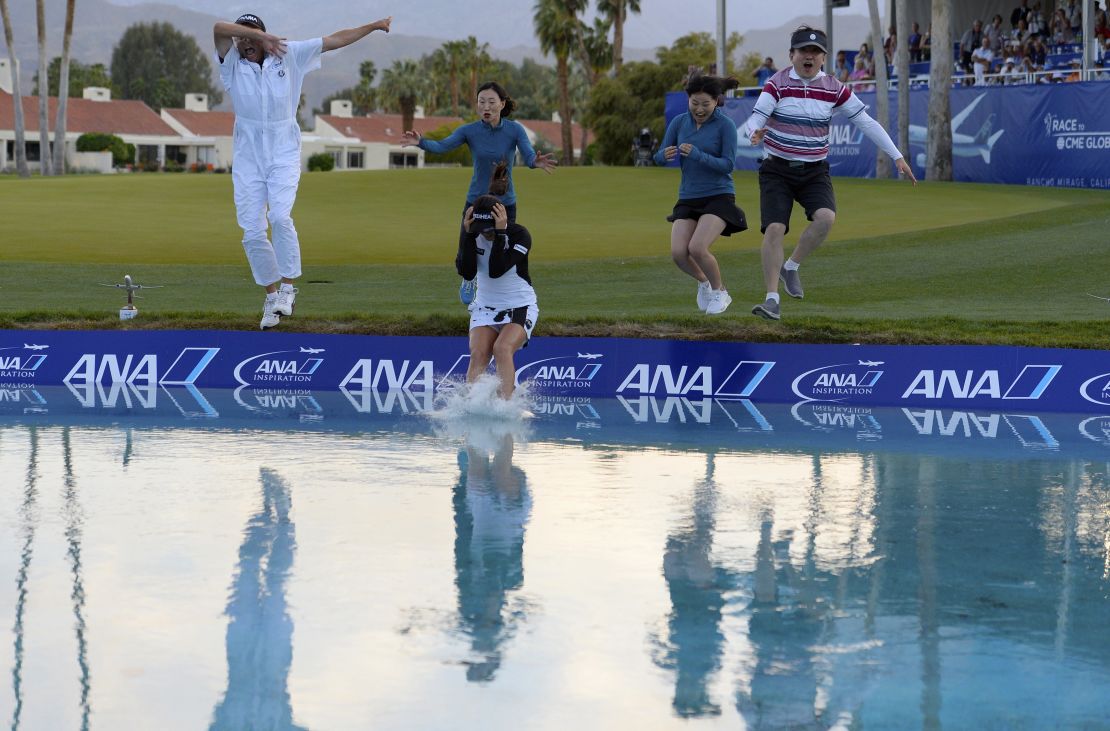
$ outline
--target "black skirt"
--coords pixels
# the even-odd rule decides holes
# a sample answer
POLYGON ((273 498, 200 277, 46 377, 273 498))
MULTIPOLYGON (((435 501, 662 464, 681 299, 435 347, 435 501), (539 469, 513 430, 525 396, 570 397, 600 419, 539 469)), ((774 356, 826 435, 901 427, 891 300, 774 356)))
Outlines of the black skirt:
POLYGON ((720 235, 725 236, 744 231, 748 228, 744 212, 736 204, 734 194, 722 194, 709 197, 694 199, 678 200, 674 207, 671 215, 665 220, 672 222, 682 219, 699 219, 702 215, 709 214, 717 216, 725 222, 725 228, 720 235))

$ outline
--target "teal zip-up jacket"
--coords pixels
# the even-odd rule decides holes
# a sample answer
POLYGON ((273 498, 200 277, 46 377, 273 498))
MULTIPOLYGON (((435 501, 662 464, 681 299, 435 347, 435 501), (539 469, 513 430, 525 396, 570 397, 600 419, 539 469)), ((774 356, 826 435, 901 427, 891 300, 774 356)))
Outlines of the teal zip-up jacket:
POLYGON ((469 146, 474 162, 473 176, 467 195, 467 204, 472 203, 480 196, 488 192, 491 175, 497 163, 503 160, 508 163, 509 181, 507 193, 499 199, 507 206, 516 203, 512 174, 517 149, 519 149, 525 165, 530 168, 534 167, 536 152, 529 141, 524 127, 512 119, 501 119, 496 128, 481 120, 459 126, 446 138, 439 141, 422 138, 418 146, 426 151, 439 154, 451 151, 465 142, 469 146))
POLYGON ((682 176, 678 196, 681 201, 725 194, 736 194, 731 172, 734 170, 737 145, 737 126, 718 107, 699 130, 689 111, 673 118, 667 128, 663 140, 654 156, 657 165, 667 165, 663 152, 667 147, 690 143, 695 148, 689 156, 677 156, 682 176))

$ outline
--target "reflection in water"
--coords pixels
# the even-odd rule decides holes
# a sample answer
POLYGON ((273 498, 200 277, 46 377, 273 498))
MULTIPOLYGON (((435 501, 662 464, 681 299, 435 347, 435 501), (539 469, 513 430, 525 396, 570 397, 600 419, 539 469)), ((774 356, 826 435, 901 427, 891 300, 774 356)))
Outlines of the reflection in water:
POLYGON ((472 656, 466 663, 468 681, 491 682, 502 662, 502 646, 512 635, 518 623, 524 621, 525 607, 522 601, 510 601, 509 593, 521 589, 523 582, 523 550, 526 525, 530 516, 532 501, 525 474, 522 469, 512 464, 514 446, 512 433, 494 435, 492 445, 476 444, 468 438, 466 449, 459 454, 460 476, 453 493, 456 534, 455 543, 455 562, 459 629, 470 641, 472 656))
POLYGON ((16 731, 20 728, 23 708, 23 668, 25 635, 24 624, 28 595, 28 579, 33 551, 35 532, 38 516, 37 505, 38 491, 37 487, 38 475, 38 430, 34 427, 29 427, 30 449, 24 487, 24 498, 20 508, 21 531, 23 535, 23 543, 20 555, 20 564, 16 579, 17 599, 15 609, 14 638, 14 658, 12 676, 14 703, 11 729, 16 731))
POLYGON ((663 570, 672 606, 668 621, 668 639, 662 657, 655 658, 658 665, 675 672, 675 686, 672 707, 681 717, 714 716, 720 714, 721 708, 710 700, 707 686, 712 676, 718 669, 725 639, 721 627, 721 617, 730 578, 726 571, 713 563, 711 557, 718 491, 714 478, 714 455, 706 456, 706 478, 694 490, 691 515, 667 540, 663 563, 663 570))
POLYGON ((296 546, 294 526, 290 518, 291 500, 289 488, 275 471, 261 467, 262 504, 258 512, 249 518, 240 550, 238 568, 226 612, 229 618, 226 642, 229 687, 215 710, 210 729, 222 731, 239 731, 246 729, 296 730, 303 728, 293 724, 288 679, 292 656, 293 623, 286 602, 286 583, 292 568, 296 546))
MULTIPOLYGON (((181 707, 226 681, 225 697, 198 710, 213 729, 294 728, 290 687, 293 623, 286 601, 294 559, 332 547, 305 543, 344 531, 353 547, 340 558, 388 555, 397 534, 411 535, 404 558, 427 570, 383 573, 381 581, 350 585, 341 561, 298 565, 299 578, 344 589, 356 610, 306 594, 305 609, 333 634, 298 635, 298 666, 334 668, 338 682, 305 684, 297 720, 318 728, 365 727, 374 711, 390 714, 390 728, 420 725, 429 698, 441 698, 459 721, 438 728, 481 728, 483 720, 562 702, 559 717, 537 717, 537 728, 603 727, 591 714, 601 702, 637 708, 636 728, 737 727, 775 729, 1107 728, 1110 696, 1110 444, 1090 442, 1046 454, 980 448, 963 428, 925 442, 892 442, 889 414, 879 443, 812 432, 783 441, 782 418, 767 409, 774 430, 716 438, 701 422, 614 429, 605 419, 587 419, 576 408, 570 427, 537 418, 528 437, 529 480, 519 468, 521 438, 468 436, 460 473, 443 461, 426 421, 369 417, 348 431, 287 415, 299 431, 282 434, 275 415, 262 430, 134 426, 134 448, 122 466, 118 449, 128 425, 48 429, 40 425, 0 426, 0 554, 0 574, 15 584, 14 596, 0 594, 0 625, 14 631, 10 691, 0 694, 4 728, 126 727, 137 718, 158 729, 197 727, 181 707), (197 573, 227 583, 228 552, 197 550, 196 522, 212 515, 215 492, 234 505, 246 492, 251 518, 229 517, 233 543, 241 545, 227 602, 226 646, 199 660, 192 633, 171 631, 208 610, 205 598, 166 592, 197 573), (381 641, 412 594, 437 597, 427 614, 448 621, 449 635, 434 630, 426 648, 381 641), (320 484, 313 512, 297 513, 297 544, 288 485, 320 484), (263 468, 260 483, 240 479, 242 471, 281 460, 293 443, 304 457, 281 476, 263 468), (529 537, 529 589, 563 610, 541 619, 525 600, 524 533, 529 537), (365 497, 396 531, 365 531, 355 509, 365 497), (596 632, 600 610, 612 610, 611 644, 566 642, 596 632), (148 646, 130 611, 137 605, 169 640, 148 646), (453 486, 453 527, 426 520, 453 486), (460 654, 467 670, 436 668, 427 659, 460 654), (613 545, 626 547, 617 564, 589 559, 613 545), (660 626, 648 658, 641 626, 660 626), (357 612, 367 631, 350 635, 350 611, 357 612), (559 571, 574 545, 577 571, 559 571), (166 485, 156 496, 128 485, 166 485), (215 444, 234 459, 208 460, 215 444), (677 484, 667 476, 691 471, 697 476, 677 484), (628 592, 636 601, 614 602, 614 591, 628 592), (170 514, 152 515, 150 505, 171 506, 170 514), (196 489, 195 465, 209 491, 196 489), (513 637, 535 627, 526 645, 513 637), (337 660, 336 645, 356 645, 337 660)), ((1044 417, 1058 436, 1064 417, 1044 417)))
POLYGON ((82 577, 81 546, 83 515, 81 507, 77 500, 76 482, 73 467, 70 427, 63 428, 64 479, 64 509, 66 525, 67 556, 69 560, 73 583, 71 594, 75 624, 81 692, 80 696, 81 722, 81 730, 86 731, 89 727, 90 708, 89 701, 91 679, 86 634, 86 624, 84 616, 85 598, 84 582, 82 577))
POLYGON ((753 600, 751 604, 748 631, 755 655, 755 665, 748 694, 738 693, 738 709, 753 728, 810 728, 830 725, 818 717, 818 670, 812 648, 820 643, 827 602, 820 592, 836 586, 817 566, 817 536, 822 527, 823 470, 820 456, 812 457, 812 481, 802 524, 803 535, 797 537, 803 544, 799 565, 791 557, 791 543, 795 538, 788 530, 776 541, 773 510, 764 511, 760 520, 760 536, 756 554, 753 600))

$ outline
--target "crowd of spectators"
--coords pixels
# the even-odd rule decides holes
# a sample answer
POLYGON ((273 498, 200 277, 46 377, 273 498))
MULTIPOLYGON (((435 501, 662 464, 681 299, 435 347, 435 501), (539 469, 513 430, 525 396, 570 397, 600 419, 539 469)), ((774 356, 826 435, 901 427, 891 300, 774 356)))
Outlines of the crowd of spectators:
MULTIPOLYGON (((1029 0, 1021 0, 1011 13, 1009 30, 1004 29, 1002 16, 996 14, 985 29, 979 19, 961 37, 956 71, 966 75, 977 85, 1068 82, 1081 80, 1082 3, 1077 0, 1060 0, 1057 7, 1049 0, 1045 6, 1038 0, 1030 5, 1029 0)), ((1093 5, 1094 11, 1092 29, 1098 45, 1093 79, 1110 79, 1104 65, 1110 57, 1110 31, 1105 10, 1097 0, 1093 5)))

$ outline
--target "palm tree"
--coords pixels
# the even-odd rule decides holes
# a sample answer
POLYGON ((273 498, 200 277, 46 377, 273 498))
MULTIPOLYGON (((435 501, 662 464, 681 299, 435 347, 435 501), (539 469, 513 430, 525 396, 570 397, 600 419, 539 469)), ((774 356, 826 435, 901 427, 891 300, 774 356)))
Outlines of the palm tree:
POLYGON ((639 14, 641 10, 639 0, 598 0, 598 7, 600 11, 612 24, 614 31, 612 50, 612 65, 615 77, 620 75, 623 59, 623 26, 628 17, 629 12, 639 14))
POLYGON ((75 0, 67 0, 66 17, 64 30, 63 53, 61 61, 57 113, 55 124, 54 165, 55 172, 60 175, 65 174, 65 138, 67 122, 67 105, 68 97, 71 47, 75 10, 75 0))
POLYGON ((950 92, 952 81, 952 65, 946 49, 952 49, 952 39, 950 23, 951 13, 951 0, 933 0, 931 21, 933 32, 931 41, 934 52, 930 66, 928 118, 927 123, 926 180, 952 181, 952 145, 950 92))
POLYGON ((909 33, 908 4, 906 0, 895 0, 896 28, 896 36, 899 41, 895 53, 895 67, 898 84, 897 108, 898 132, 897 139, 899 148, 905 156, 910 154, 909 143, 909 107, 910 79, 909 66, 910 62, 908 41, 909 33))
POLYGON ((395 60, 391 67, 382 71, 382 78, 378 88, 380 97, 384 104, 387 100, 395 102, 402 115, 402 127, 404 131, 412 130, 417 101, 424 96, 426 83, 424 75, 417 63, 411 60, 395 60))
POLYGON ((601 77, 612 65, 612 47, 608 40, 610 21, 595 17, 593 27, 582 25, 579 37, 579 63, 585 83, 576 85, 574 96, 575 115, 581 122, 581 140, 579 149, 585 154, 588 138, 588 131, 584 122, 587 115, 588 102, 594 87, 601 77))
POLYGON ((460 41, 460 51, 464 66, 470 70, 470 103, 473 104, 477 97, 478 79, 480 74, 487 69, 492 60, 489 51, 489 43, 479 44, 474 36, 470 36, 464 41, 460 41))
POLYGON ((459 76, 466 54, 467 41, 449 41, 442 44, 440 48, 435 52, 439 62, 448 76, 450 99, 450 107, 453 115, 458 116, 460 112, 459 107, 460 90, 459 85, 459 76))
POLYGON ((39 82, 37 90, 39 101, 40 145, 40 163, 42 175, 47 176, 52 174, 53 170, 48 121, 49 79, 49 70, 47 60, 45 11, 44 0, 36 0, 39 59, 39 82))
POLYGON ((14 149, 17 173, 21 177, 25 178, 30 176, 26 158, 25 127, 18 61, 15 54, 12 27, 7 0, 0 0, 0 16, 3 22, 5 38, 9 56, 9 60, 12 74, 14 130, 15 140, 14 149))
MULTIPOLYGON (((881 19, 879 15, 878 0, 868 0, 870 14, 873 55, 875 71, 876 107, 877 119, 884 129, 889 128, 889 89, 886 57, 881 53, 882 43, 881 19)), ((883 154, 878 154, 876 158, 876 178, 891 178, 893 167, 889 158, 883 154)))
POLYGON ((572 115, 570 104, 568 82, 569 73, 568 59, 572 51, 578 46, 582 25, 579 14, 586 7, 586 0, 537 0, 534 10, 535 29, 543 52, 555 54, 559 94, 559 110, 561 119, 562 157, 561 165, 573 165, 572 115))

